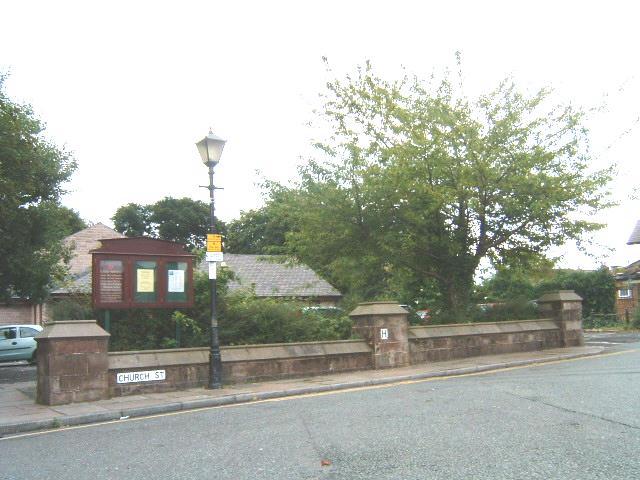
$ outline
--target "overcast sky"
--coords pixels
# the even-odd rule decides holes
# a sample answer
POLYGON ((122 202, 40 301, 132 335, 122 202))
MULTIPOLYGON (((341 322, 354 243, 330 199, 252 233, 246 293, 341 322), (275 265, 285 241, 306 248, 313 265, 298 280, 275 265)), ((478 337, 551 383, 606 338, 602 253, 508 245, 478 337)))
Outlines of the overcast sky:
POLYGON ((228 140, 216 177, 216 184, 225 188, 217 196, 217 212, 224 221, 260 204, 259 174, 282 181, 294 177, 301 157, 309 154, 312 132, 306 125, 329 77, 320 58, 326 55, 337 77, 369 59, 381 76, 396 78, 402 65, 410 72, 425 76, 452 65, 456 49, 462 51, 467 88, 485 92, 509 74, 525 89, 553 86, 556 100, 592 107, 606 102, 608 108, 590 121, 595 167, 617 163, 619 173, 610 188, 621 206, 601 214, 608 227, 596 237, 595 259, 585 258, 570 245, 554 253, 564 256, 561 266, 590 268, 602 263, 621 265, 640 259, 640 246, 625 246, 636 220, 640 220, 640 201, 630 199, 633 188, 639 185, 640 106, 639 9, 636 2, 532 2, 450 1, 445 2, 361 1, 282 2, 152 1, 69 2, 16 0, 3 3, 0 33, 0 71, 10 72, 6 90, 13 99, 30 104, 47 125, 47 137, 73 151, 79 166, 63 202, 89 221, 111 224, 110 218, 118 207, 129 202, 147 204, 168 196, 207 200, 207 191, 197 187, 209 181, 194 145, 209 129, 228 140))

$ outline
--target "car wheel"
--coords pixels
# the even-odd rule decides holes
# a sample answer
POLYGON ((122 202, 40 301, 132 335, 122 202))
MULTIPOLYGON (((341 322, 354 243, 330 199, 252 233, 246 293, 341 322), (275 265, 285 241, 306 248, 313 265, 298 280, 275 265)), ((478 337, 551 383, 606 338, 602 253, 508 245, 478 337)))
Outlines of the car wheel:
POLYGON ((31 357, 28 361, 29 364, 32 365, 36 365, 37 363, 37 356, 36 351, 34 351, 31 357))

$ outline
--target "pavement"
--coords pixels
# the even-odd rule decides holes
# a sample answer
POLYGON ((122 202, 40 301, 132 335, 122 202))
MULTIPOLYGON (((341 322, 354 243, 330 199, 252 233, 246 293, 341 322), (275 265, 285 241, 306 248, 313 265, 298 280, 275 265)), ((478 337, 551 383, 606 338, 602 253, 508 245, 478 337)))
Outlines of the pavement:
POLYGON ((215 390, 199 388, 175 392, 157 393, 126 396, 97 401, 55 406, 39 405, 35 403, 35 368, 22 364, 2 365, 0 377, 16 379, 32 378, 28 381, 0 382, 0 437, 25 432, 101 422, 117 421, 156 414, 258 401, 282 397, 316 393, 430 378, 460 375, 597 355, 605 350, 605 346, 587 345, 588 346, 476 357, 392 369, 360 371, 302 378, 231 385, 215 390))

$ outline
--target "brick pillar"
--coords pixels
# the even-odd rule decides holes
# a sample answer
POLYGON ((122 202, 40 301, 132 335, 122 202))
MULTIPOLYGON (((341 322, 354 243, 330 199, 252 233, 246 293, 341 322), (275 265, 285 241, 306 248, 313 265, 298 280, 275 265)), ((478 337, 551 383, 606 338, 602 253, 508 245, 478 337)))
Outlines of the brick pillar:
POLYGON ((96 324, 96 320, 80 320, 76 321, 60 321, 47 324, 42 332, 36 336, 37 346, 37 403, 48 405, 58 405, 76 402, 90 401, 108 398, 108 348, 109 334, 96 324))
POLYGON ((582 326, 582 298, 572 290, 558 290, 560 291, 547 293, 538 299, 538 303, 541 315, 546 318, 551 318, 555 320, 560 328, 562 345, 566 347, 571 346, 580 346, 584 345, 584 338, 582 326))
POLYGON ((395 302, 368 302, 359 304, 357 308, 349 314, 353 322, 353 331, 364 339, 371 347, 373 351, 373 365, 375 369, 403 366, 409 365, 408 322, 408 312, 395 302))

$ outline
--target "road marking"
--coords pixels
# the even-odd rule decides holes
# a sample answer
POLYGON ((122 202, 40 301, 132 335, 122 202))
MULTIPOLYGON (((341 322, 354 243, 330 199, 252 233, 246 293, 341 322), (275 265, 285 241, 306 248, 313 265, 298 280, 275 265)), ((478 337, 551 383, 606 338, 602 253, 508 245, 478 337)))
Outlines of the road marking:
POLYGON ((389 383, 322 392, 294 395, 276 398, 250 401, 241 403, 198 408, 131 418, 123 420, 115 420, 83 425, 71 426, 48 430, 19 434, 0 438, 1 441, 51 434, 80 429, 97 427, 120 423, 120 424, 191 413, 209 410, 249 406, 264 403, 277 402, 330 395, 394 387, 400 385, 407 385, 459 378, 492 374, 527 368, 532 368, 556 364, 587 360, 638 352, 638 348, 615 352, 605 353, 581 357, 539 362, 523 365, 463 374, 442 376, 411 380, 405 380, 389 383))
POLYGON ((589 341, 585 343, 589 345, 620 345, 625 344, 622 342, 618 342, 598 341, 589 341))

